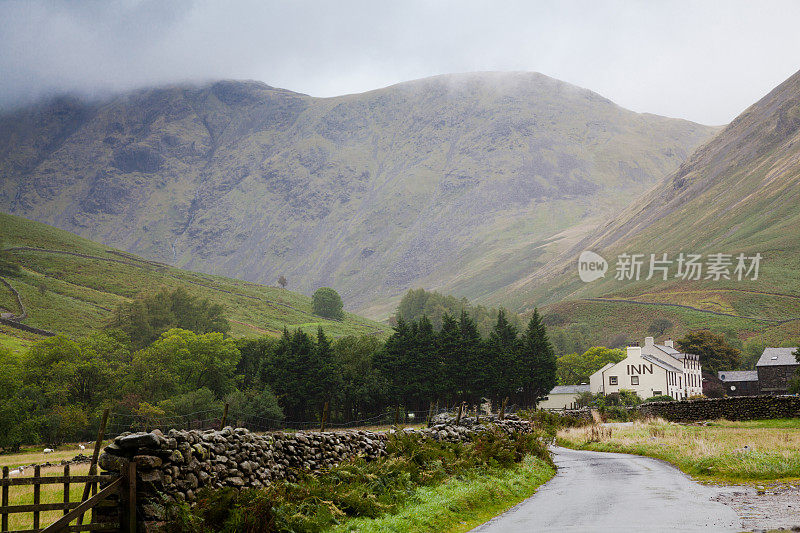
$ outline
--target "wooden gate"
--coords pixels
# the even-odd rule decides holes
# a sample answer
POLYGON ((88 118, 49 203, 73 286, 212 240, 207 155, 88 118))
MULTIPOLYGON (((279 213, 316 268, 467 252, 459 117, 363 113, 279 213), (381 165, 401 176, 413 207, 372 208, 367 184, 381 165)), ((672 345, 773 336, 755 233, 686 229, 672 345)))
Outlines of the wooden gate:
MULTIPOLYGON (((12 533, 52 533, 86 531, 118 531, 136 533, 136 465, 132 461, 124 475, 94 475, 90 469, 89 475, 70 475, 70 465, 65 465, 63 475, 53 476, 41 476, 39 465, 34 467, 34 477, 9 477, 9 468, 4 466, 0 486, 2 492, 2 502, 0 506, 0 531, 12 533), (9 529, 9 516, 19 514, 32 514, 31 526, 26 529, 9 529), (61 485, 63 492, 58 500, 42 503, 42 486, 61 485), (70 501, 70 487, 75 484, 85 484, 84 498, 80 501, 70 501), (50 525, 42 526, 42 512, 60 511, 63 515, 50 525), (33 486, 32 503, 10 505, 11 498, 20 499, 21 492, 30 493, 29 486, 33 486), (84 524, 83 519, 86 512, 91 514, 89 523, 84 524)), ((51 493, 49 499, 54 499, 51 493)))

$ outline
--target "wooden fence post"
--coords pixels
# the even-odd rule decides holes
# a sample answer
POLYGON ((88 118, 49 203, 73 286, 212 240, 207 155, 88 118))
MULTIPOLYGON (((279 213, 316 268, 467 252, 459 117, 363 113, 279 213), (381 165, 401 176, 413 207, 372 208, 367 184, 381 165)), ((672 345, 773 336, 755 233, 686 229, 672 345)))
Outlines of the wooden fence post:
POLYGON ((70 465, 68 464, 64 466, 64 478, 65 478, 63 486, 64 493, 63 498, 63 502, 65 506, 63 514, 67 514, 69 510, 68 506, 70 499, 70 483, 69 479, 70 473, 70 465))
MULTIPOLYGON (((40 512, 38 508, 41 502, 40 500, 41 492, 41 486, 37 479, 34 483, 33 505, 36 506, 35 510, 33 512, 33 529, 37 531, 40 527, 40 512)), ((41 469, 39 464, 34 467, 34 478, 41 478, 41 469)))
MULTIPOLYGON (((97 475, 97 464, 103 440, 104 440, 106 427, 109 415, 109 409, 105 409, 102 416, 101 423, 98 433, 89 470, 89 476, 97 475)), ((89 499, 90 490, 93 484, 89 481, 87 481, 84 487, 81 501, 84 502, 89 499)), ((77 525, 82 525, 83 521, 83 514, 81 513, 77 519, 77 525)))
POLYGON ((119 495, 120 511, 120 530, 126 533, 136 533, 137 529, 136 494, 136 463, 131 460, 126 471, 122 472, 123 480, 119 495))
POLYGON ((323 409, 321 420, 321 425, 320 432, 324 432, 325 430, 325 425, 327 420, 329 407, 329 403, 327 400, 324 404, 323 409))
MULTIPOLYGON (((6 508, 9 504, 9 485, 3 485, 2 490, 2 506, 6 508)), ((9 527, 8 522, 8 513, 4 512, 2 515, 2 523, 0 527, 3 532, 7 532, 9 527)), ((8 466, 4 466, 2 470, 2 479, 9 479, 9 470, 8 466)))
POLYGON ((455 424, 458 425, 459 425, 461 420, 462 414, 463 402, 462 402, 460 403, 459 403, 457 415, 455 424))
POLYGON ((227 402, 224 407, 223 415, 220 424, 220 430, 224 429, 225 425, 227 421, 229 406, 227 402))
POLYGON ((509 399, 510 398, 506 397, 502 400, 500 412, 499 414, 499 418, 500 420, 504 420, 507 403, 509 399))

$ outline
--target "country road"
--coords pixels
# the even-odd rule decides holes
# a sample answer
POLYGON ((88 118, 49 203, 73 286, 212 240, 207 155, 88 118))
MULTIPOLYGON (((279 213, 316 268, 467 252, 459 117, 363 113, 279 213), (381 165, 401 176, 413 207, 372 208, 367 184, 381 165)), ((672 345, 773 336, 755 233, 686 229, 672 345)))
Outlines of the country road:
POLYGON ((472 531, 483 533, 561 533, 628 532, 645 533, 668 532, 742 532, 741 522, 736 512, 726 505, 710 500, 717 494, 714 489, 699 484, 668 464, 654 459, 630 455, 571 450, 557 447, 553 449, 558 471, 557 475, 537 491, 535 495, 499 516, 472 531))

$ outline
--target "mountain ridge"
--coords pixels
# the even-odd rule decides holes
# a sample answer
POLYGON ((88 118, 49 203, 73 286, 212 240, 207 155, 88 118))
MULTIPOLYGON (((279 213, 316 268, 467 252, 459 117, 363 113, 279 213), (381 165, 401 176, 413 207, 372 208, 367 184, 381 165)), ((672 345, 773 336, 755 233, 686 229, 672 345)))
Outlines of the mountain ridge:
POLYGON ((572 240, 583 235, 600 216, 624 205, 622 195, 636 196, 674 168, 716 129, 681 120, 633 113, 597 94, 536 73, 480 73, 426 78, 358 94, 319 99, 257 82, 220 81, 205 86, 146 89, 86 106, 74 100, 58 100, 49 108, 29 108, 0 116, 0 209, 39 220, 139 255, 187 268, 267 283, 284 273, 294 288, 309 293, 322 284, 337 287, 350 307, 384 317, 405 289, 423 286, 481 300, 545 262, 572 240))
MULTIPOLYGON (((529 306, 547 304, 568 323, 592 323, 589 313, 606 317, 616 309, 630 311, 631 305, 648 306, 652 311, 633 313, 639 323, 620 326, 632 336, 645 334, 647 324, 659 315, 674 313, 668 306, 683 305, 701 312, 741 318, 735 325, 717 321, 717 328, 735 328, 743 338, 758 336, 784 342, 787 337, 800 335, 800 263, 797 252, 800 248, 800 152, 800 76, 797 72, 744 111, 721 132, 699 148, 678 169, 641 197, 638 203, 600 225, 551 264, 547 276, 517 284, 498 296, 529 306), (605 278, 585 284, 578 279, 576 264, 579 252, 590 249, 609 260, 621 253, 667 254, 675 261, 680 253, 731 254, 730 279, 682 279, 672 275, 665 281, 661 279, 630 281, 615 280, 611 265, 605 278), (739 253, 751 258, 761 253, 758 278, 746 277, 741 281, 732 273, 739 253), (571 301, 571 310, 564 305, 571 301)), ((674 315, 682 329, 697 327, 704 321, 696 314, 687 318, 674 315)))

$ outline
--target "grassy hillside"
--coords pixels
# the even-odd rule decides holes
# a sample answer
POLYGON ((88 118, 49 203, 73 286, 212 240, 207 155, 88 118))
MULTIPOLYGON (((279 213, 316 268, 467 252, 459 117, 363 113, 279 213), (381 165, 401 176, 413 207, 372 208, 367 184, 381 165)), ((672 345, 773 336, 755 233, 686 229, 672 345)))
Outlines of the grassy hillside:
MULTIPOLYGON (((109 320, 116 305, 139 294, 156 291, 162 287, 173 289, 181 286, 192 294, 224 305, 234 336, 255 336, 280 333, 285 326, 314 332, 319 324, 331 335, 360 334, 384 335, 385 326, 348 313, 342 322, 329 320, 313 315, 310 297, 286 290, 222 277, 186 271, 142 259, 84 239, 68 232, 22 218, 0 213, 0 226, 6 248, 10 249, 24 268, 19 276, 8 277, 7 281, 19 292, 29 316, 22 323, 55 332, 79 337, 101 327, 109 320)), ((19 350, 40 337, 8 326, 0 326, 0 344, 19 350)), ((0 285, 0 307, 19 315, 18 303, 6 287, 0 285)))
POLYGON ((621 208, 683 162, 715 129, 693 123, 627 111, 595 93, 534 73, 477 73, 433 77, 365 93, 332 98, 314 98, 254 82, 219 82, 201 87, 182 86, 139 91, 102 101, 88 102, 65 98, 0 116, 0 209, 66 229, 96 241, 180 267, 271 284, 282 274, 289 279, 289 287, 309 294, 320 285, 337 287, 349 308, 384 318, 408 288, 421 286, 480 300, 528 275, 589 232, 603 216, 621 208))
POLYGON ((800 336, 800 168, 800 77, 797 73, 743 113, 710 142, 694 153, 680 169, 638 201, 577 245, 548 271, 513 287, 506 295, 519 306, 551 303, 553 312, 559 312, 569 321, 601 322, 598 317, 617 317, 623 330, 642 332, 654 317, 672 316, 682 329, 700 327, 711 323, 740 330, 740 336, 760 335, 775 342, 800 336), (622 281, 614 279, 613 263, 605 278, 587 284, 578 280, 576 255, 583 249, 593 250, 612 262, 622 252, 651 254, 668 253, 673 260, 682 252, 708 255, 714 253, 762 255, 758 279, 708 280, 684 280, 673 275, 666 281, 657 276, 650 280, 622 281), (567 309, 556 301, 573 301, 567 309))

